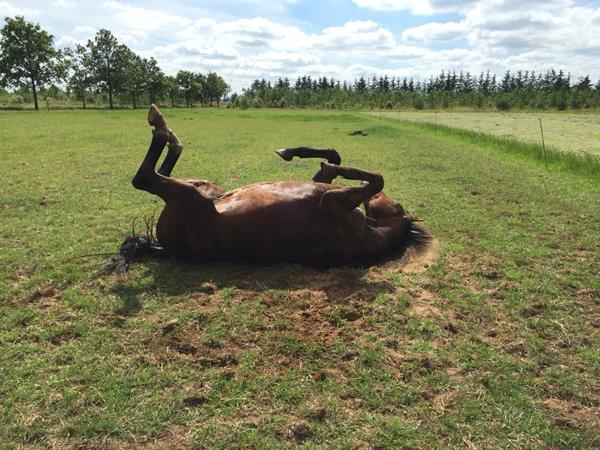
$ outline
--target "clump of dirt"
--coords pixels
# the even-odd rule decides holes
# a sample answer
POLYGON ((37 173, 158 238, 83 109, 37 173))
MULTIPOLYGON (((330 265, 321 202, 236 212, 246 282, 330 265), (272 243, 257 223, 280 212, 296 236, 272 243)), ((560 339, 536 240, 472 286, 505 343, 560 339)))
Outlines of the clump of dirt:
POLYGON ((301 443, 307 440, 312 434, 310 426, 307 422, 303 421, 298 421, 290 426, 289 433, 293 439, 297 442, 301 443))
POLYGON ((59 289, 56 288, 52 283, 48 282, 44 282, 36 286, 33 290, 24 300, 25 303, 35 303, 37 307, 42 308, 47 308, 55 305, 62 295, 59 289))
POLYGON ((418 296, 414 297, 411 302, 411 304, 408 311, 413 314, 420 317, 429 317, 436 316, 441 314, 441 310, 432 303, 434 299, 434 294, 429 291, 425 289, 420 291, 418 296))
POLYGON ((564 428, 578 428, 583 429, 589 432, 593 432, 600 427, 600 407, 596 406, 583 406, 570 400, 564 400, 553 398, 548 398, 541 403, 551 411, 554 416, 554 424, 559 427, 564 428))

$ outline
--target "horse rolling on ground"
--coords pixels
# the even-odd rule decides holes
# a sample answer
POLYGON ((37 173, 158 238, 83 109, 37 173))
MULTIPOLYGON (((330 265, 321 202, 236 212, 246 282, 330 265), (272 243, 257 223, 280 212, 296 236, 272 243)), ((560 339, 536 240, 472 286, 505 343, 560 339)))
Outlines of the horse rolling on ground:
POLYGON ((291 148, 278 150, 278 155, 288 162, 295 157, 316 157, 326 159, 312 181, 287 181, 258 183, 245 186, 227 192, 206 180, 180 180, 170 176, 183 148, 176 135, 168 128, 162 115, 155 105, 151 105, 147 121, 154 127, 152 139, 149 149, 132 181, 134 187, 156 195, 164 200, 165 206, 156 224, 156 234, 160 244, 168 254, 180 259, 198 261, 214 261, 295 262, 310 265, 335 265, 351 263, 365 263, 392 255, 399 258, 408 251, 424 249, 432 238, 431 234, 416 223, 420 218, 406 213, 400 203, 391 200, 382 192, 384 181, 380 174, 342 166, 338 153, 332 149, 291 148), (362 181, 359 185, 347 187, 331 184, 337 176, 352 180, 362 181), (168 153, 157 172, 156 166, 164 147, 168 145, 168 153), (365 207, 366 215, 358 208, 362 203, 365 207))

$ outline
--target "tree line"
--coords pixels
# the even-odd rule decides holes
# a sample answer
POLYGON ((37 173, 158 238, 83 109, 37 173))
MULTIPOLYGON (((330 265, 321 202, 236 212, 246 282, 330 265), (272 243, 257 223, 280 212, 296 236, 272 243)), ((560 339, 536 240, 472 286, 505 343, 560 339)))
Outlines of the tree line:
POLYGON ((274 84, 264 79, 257 79, 239 96, 232 96, 233 105, 241 107, 282 107, 355 108, 439 108, 460 107, 509 109, 513 107, 524 108, 554 108, 559 110, 600 107, 600 79, 594 85, 588 75, 575 80, 561 70, 551 69, 542 74, 531 71, 507 71, 500 79, 488 71, 475 76, 468 72, 444 71, 423 81, 416 81, 412 78, 381 76, 368 79, 362 77, 350 82, 323 77, 299 76, 293 84, 288 78, 279 78, 274 84))
POLYGON ((219 104, 221 100, 230 90, 229 85, 215 71, 205 74, 182 70, 174 76, 165 75, 154 58, 142 58, 122 43, 108 30, 102 29, 84 45, 77 44, 72 48, 56 50, 52 36, 36 24, 27 21, 21 16, 5 18, 5 24, 0 30, 0 86, 31 93, 35 109, 39 109, 39 90, 77 99, 82 102, 82 107, 86 109, 88 99, 100 93, 106 94, 110 109, 114 108, 116 98, 137 108, 139 104, 147 101, 153 104, 162 99, 169 99, 172 107, 183 100, 188 107, 197 102, 206 105, 219 104))
MULTIPOLYGON (((0 31, 0 94, 5 93, 1 88, 10 88, 13 95, 31 95, 35 108, 39 109, 38 93, 43 92, 47 96, 77 99, 85 109, 90 101, 97 101, 98 95, 105 97, 111 109, 116 102, 130 104, 135 108, 141 103, 168 100, 172 106, 183 104, 188 107, 198 103, 205 105, 218 104, 230 91, 229 85, 215 71, 204 74, 181 69, 175 76, 166 75, 153 57, 142 58, 122 43, 108 30, 102 29, 84 45, 58 50, 54 46, 54 38, 37 24, 30 23, 21 16, 7 17, 0 31)), ((274 82, 258 78, 239 95, 231 95, 229 106, 239 107, 388 108, 445 108, 456 107, 509 109, 514 108, 554 108, 559 110, 600 107, 600 79, 594 84, 588 75, 574 79, 562 70, 551 69, 543 73, 528 71, 507 71, 501 78, 489 72, 473 75, 469 72, 444 71, 423 81, 404 77, 375 76, 369 79, 362 77, 350 82, 324 77, 299 76, 293 83, 287 78, 280 78, 274 82)))

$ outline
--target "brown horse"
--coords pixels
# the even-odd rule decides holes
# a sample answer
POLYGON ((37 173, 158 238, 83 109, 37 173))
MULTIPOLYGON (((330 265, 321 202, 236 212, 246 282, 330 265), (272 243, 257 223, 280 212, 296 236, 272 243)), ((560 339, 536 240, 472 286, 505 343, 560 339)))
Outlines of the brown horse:
POLYGON ((156 230, 158 240, 167 253, 177 258, 199 261, 222 260, 244 260, 262 262, 288 261, 316 265, 328 265, 371 261, 377 257, 402 254, 409 248, 425 247, 432 236, 415 222, 420 218, 406 214, 400 204, 389 199, 382 191, 384 181, 381 175, 338 165, 342 162, 336 151, 305 148, 282 149, 276 152, 285 160, 290 161, 294 156, 327 158, 311 182, 291 181, 257 183, 226 192, 210 182, 203 180, 179 180, 169 176, 184 147, 168 127, 157 106, 151 105, 147 120, 154 128, 149 150, 132 181, 133 187, 160 196, 166 204, 158 220, 156 230), (331 184, 338 175, 346 179, 363 181, 359 185, 347 187, 331 184), (168 144, 168 154, 157 172, 155 168, 163 150, 168 144), (358 208, 362 203, 365 207, 366 215, 358 208))

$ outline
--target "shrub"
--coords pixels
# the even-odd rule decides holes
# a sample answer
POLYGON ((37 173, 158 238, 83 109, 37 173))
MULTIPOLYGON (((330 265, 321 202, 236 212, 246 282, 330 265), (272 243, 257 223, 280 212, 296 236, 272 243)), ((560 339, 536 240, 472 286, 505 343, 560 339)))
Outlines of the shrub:
POLYGON ((248 109, 249 105, 248 99, 245 96, 238 100, 238 104, 240 108, 241 109, 243 110, 248 109))
POLYGON ((413 101, 413 107, 418 110, 420 110, 424 109, 424 104, 422 100, 423 99, 418 98, 413 101))
POLYGON ((501 111, 506 111, 510 110, 512 106, 510 102, 508 100, 504 99, 501 99, 496 102, 496 108, 501 111))

